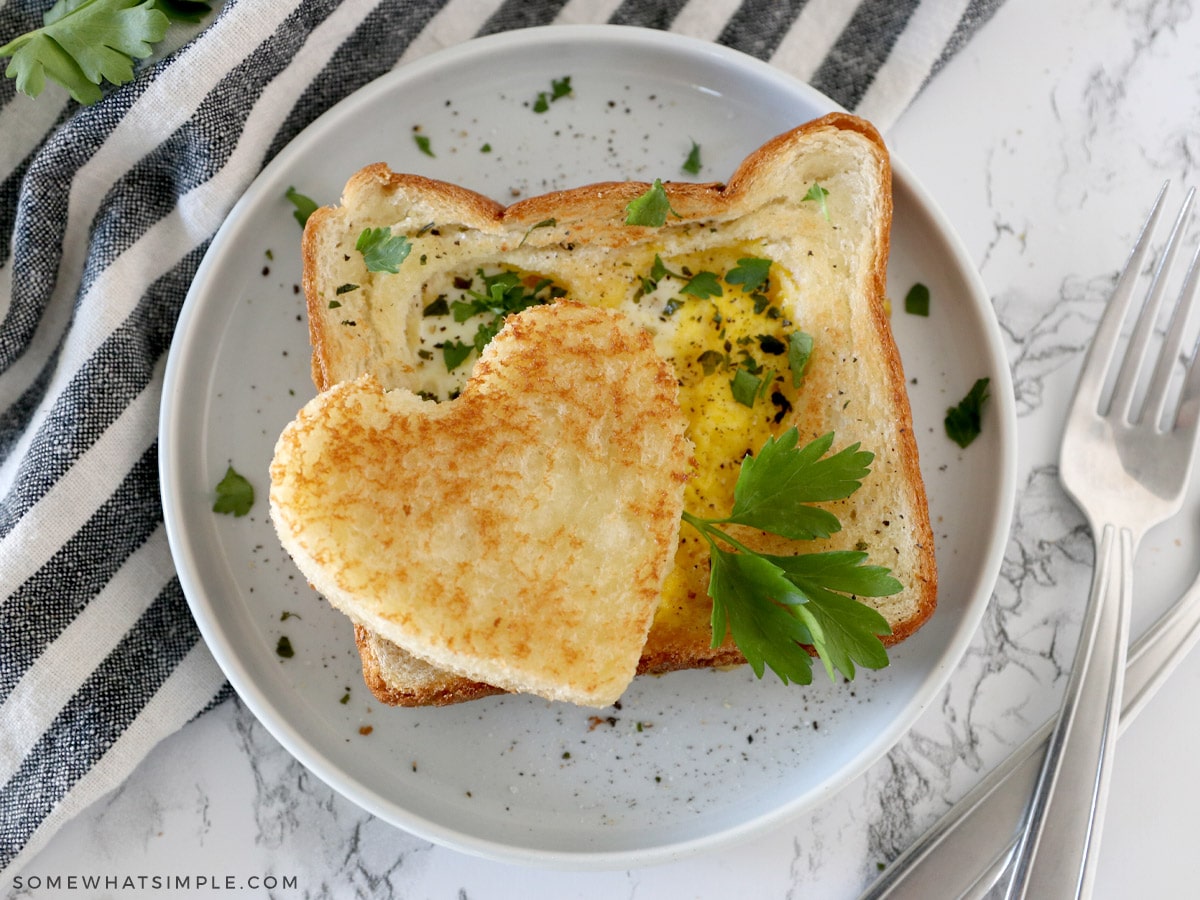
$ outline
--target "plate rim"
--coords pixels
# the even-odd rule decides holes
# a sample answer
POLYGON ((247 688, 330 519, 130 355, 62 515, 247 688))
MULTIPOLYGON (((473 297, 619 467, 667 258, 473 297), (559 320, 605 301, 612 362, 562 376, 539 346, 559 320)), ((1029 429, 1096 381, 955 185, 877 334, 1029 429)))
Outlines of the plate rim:
POLYGON ((403 808, 344 771, 311 742, 295 724, 279 714, 220 635, 220 628, 206 612, 204 593, 192 577, 192 556, 173 486, 173 424, 180 411, 172 406, 190 324, 200 305, 196 297, 224 247, 222 236, 264 192, 266 183, 303 151, 303 145, 341 116, 392 90, 394 83, 423 77, 427 73, 471 59, 545 44, 576 41, 603 42, 624 53, 667 48, 684 55, 697 55, 766 79, 829 112, 843 109, 819 91, 784 71, 744 53, 703 39, 638 26, 573 24, 537 26, 474 38, 398 65, 340 100, 306 126, 258 173, 224 218, 197 270, 179 316, 166 360, 158 430, 158 464, 165 530, 182 589, 207 647, 246 707, 298 762, 351 802, 399 828, 452 849, 495 860, 551 868, 583 870, 608 869, 664 863, 734 844, 778 827, 833 796, 862 775, 905 736, 944 687, 963 658, 987 608, 999 574, 1014 511, 1017 475, 1017 420, 1012 381, 998 321, 982 278, 942 209, 901 160, 891 155, 893 179, 916 200, 920 212, 929 218, 957 264, 985 327, 986 355, 991 365, 993 417, 999 420, 997 507, 991 540, 974 571, 974 589, 950 638, 903 714, 857 754, 858 766, 847 766, 821 785, 812 799, 781 804, 772 811, 710 834, 643 849, 621 850, 547 850, 509 844, 465 833, 403 808))

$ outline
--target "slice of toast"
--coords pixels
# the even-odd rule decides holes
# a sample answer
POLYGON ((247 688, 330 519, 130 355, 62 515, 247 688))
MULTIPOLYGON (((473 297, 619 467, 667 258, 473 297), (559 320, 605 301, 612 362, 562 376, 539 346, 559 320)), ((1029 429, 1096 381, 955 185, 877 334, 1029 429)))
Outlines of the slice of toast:
MULTIPOLYGON (((935 610, 937 584, 934 548, 902 366, 889 326, 885 292, 892 205, 890 163, 882 140, 869 122, 835 113, 780 135, 749 155, 725 184, 665 184, 669 209, 661 226, 626 225, 627 207, 652 187, 643 183, 602 183, 527 199, 507 207, 463 188, 371 165, 349 179, 340 205, 313 212, 305 229, 303 252, 315 385, 322 390, 369 372, 385 388, 404 388, 442 401, 458 394, 478 356, 470 347, 500 321, 499 308, 561 297, 621 311, 647 328, 659 353, 674 367, 696 462, 685 492, 685 508, 703 517, 728 514, 740 460, 770 436, 796 425, 802 443, 832 430, 836 449, 857 442, 875 455, 871 474, 852 498, 827 504, 845 527, 807 549, 866 549, 872 563, 889 567, 905 589, 895 596, 867 599, 890 623, 892 644, 913 633, 935 610), (409 254, 393 273, 367 270, 362 246, 364 231, 408 240, 409 254), (812 348, 801 378, 792 363, 790 336, 796 331, 812 337, 812 348), (763 261, 770 261, 766 280, 754 282, 763 261)), ((739 663, 744 659, 729 638, 711 647, 707 545, 685 526, 637 667, 642 674, 739 663)), ((381 701, 401 706, 452 703, 498 692, 500 686, 456 675, 412 655, 361 622, 354 630, 367 684, 381 701)), ((761 535, 743 536, 760 550, 789 553, 796 548, 761 535)))
POLYGON ((656 352, 648 333, 618 312, 561 300, 513 314, 486 347, 459 397, 438 404, 402 388, 385 393, 371 374, 333 386, 308 403, 281 434, 271 468, 270 510, 282 542, 310 583, 353 621, 440 668, 503 688, 596 707, 612 704, 633 679, 667 573, 673 564, 691 455, 672 368, 656 352))

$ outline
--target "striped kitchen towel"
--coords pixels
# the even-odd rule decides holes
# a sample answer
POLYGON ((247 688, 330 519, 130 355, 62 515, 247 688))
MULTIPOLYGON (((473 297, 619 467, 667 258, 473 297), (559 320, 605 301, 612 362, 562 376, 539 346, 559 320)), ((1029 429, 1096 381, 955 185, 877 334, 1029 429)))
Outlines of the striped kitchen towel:
MULTIPOLYGON (((195 25, 176 24, 131 81, 84 106, 52 83, 36 99, 17 93, 13 79, 0 79, 0 874, 21 868, 63 823, 123 781, 158 741, 228 695, 228 685, 199 636, 173 569, 162 520, 156 465, 157 416, 166 354, 185 294, 216 228, 261 168, 317 115, 365 83, 418 56, 487 33, 550 23, 608 22, 669 30, 732 46, 805 80, 886 130, 933 74, 991 15, 1001 0, 232 0, 218 2, 195 25)), ((40 26, 52 0, 8 0, 0 9, 0 45, 40 26)), ((78 2, 59 0, 54 14, 78 2)))

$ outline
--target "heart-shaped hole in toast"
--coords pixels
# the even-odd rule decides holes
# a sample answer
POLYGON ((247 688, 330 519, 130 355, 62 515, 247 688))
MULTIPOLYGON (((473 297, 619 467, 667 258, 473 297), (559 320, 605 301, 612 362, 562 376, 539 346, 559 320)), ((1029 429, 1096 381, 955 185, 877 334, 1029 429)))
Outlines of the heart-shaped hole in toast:
POLYGON ((369 376, 336 385, 307 404, 279 438, 271 470, 271 513, 282 543, 314 588, 352 619, 438 667, 509 690, 596 707, 614 702, 632 680, 675 551, 691 454, 672 368, 655 351, 649 334, 616 312, 566 301, 512 315, 481 356, 463 392, 454 400, 436 404, 406 390, 385 391, 369 376))

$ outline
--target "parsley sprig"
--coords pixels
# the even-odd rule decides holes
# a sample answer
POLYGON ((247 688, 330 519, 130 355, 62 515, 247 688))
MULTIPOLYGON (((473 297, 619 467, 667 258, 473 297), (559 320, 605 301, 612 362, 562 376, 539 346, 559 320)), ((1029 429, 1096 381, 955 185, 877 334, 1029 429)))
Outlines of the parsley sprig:
POLYGON ((18 90, 34 97, 42 93, 47 79, 61 84, 77 102, 87 105, 102 99, 102 82, 120 85, 132 80, 134 61, 150 57, 155 44, 163 39, 172 21, 194 23, 211 10, 210 4, 193 0, 59 0, 44 14, 42 27, 22 34, 0 47, 0 58, 11 57, 5 76, 15 79, 18 90))
POLYGON ((471 345, 458 340, 445 342, 442 346, 443 356, 448 371, 452 371, 468 359, 472 351, 480 353, 501 329, 507 316, 565 295, 565 291, 545 278, 539 279, 529 287, 519 273, 508 270, 489 275, 481 269, 476 272, 482 283, 483 291, 467 289, 463 296, 468 299, 456 300, 449 304, 448 311, 459 324, 478 316, 484 316, 484 320, 478 325, 471 345))
POLYGON ((887 666, 887 655, 879 636, 891 633, 887 621, 880 613, 855 598, 893 595, 903 587, 885 568, 867 564, 865 551, 830 551, 784 555, 760 554, 734 537, 724 526, 742 525, 798 541, 827 537, 842 528, 835 514, 811 504, 850 497, 868 473, 874 455, 854 444, 828 456, 834 437, 829 433, 798 449, 798 429, 791 428, 778 438, 769 438, 757 455, 743 460, 729 517, 704 519, 685 511, 683 517, 709 544, 711 565, 709 591, 713 604, 711 621, 713 646, 719 646, 728 631, 758 678, 770 667, 784 683, 811 684, 813 663, 806 647, 813 647, 831 680, 838 670, 849 679, 855 677, 855 664, 874 669, 887 666))

